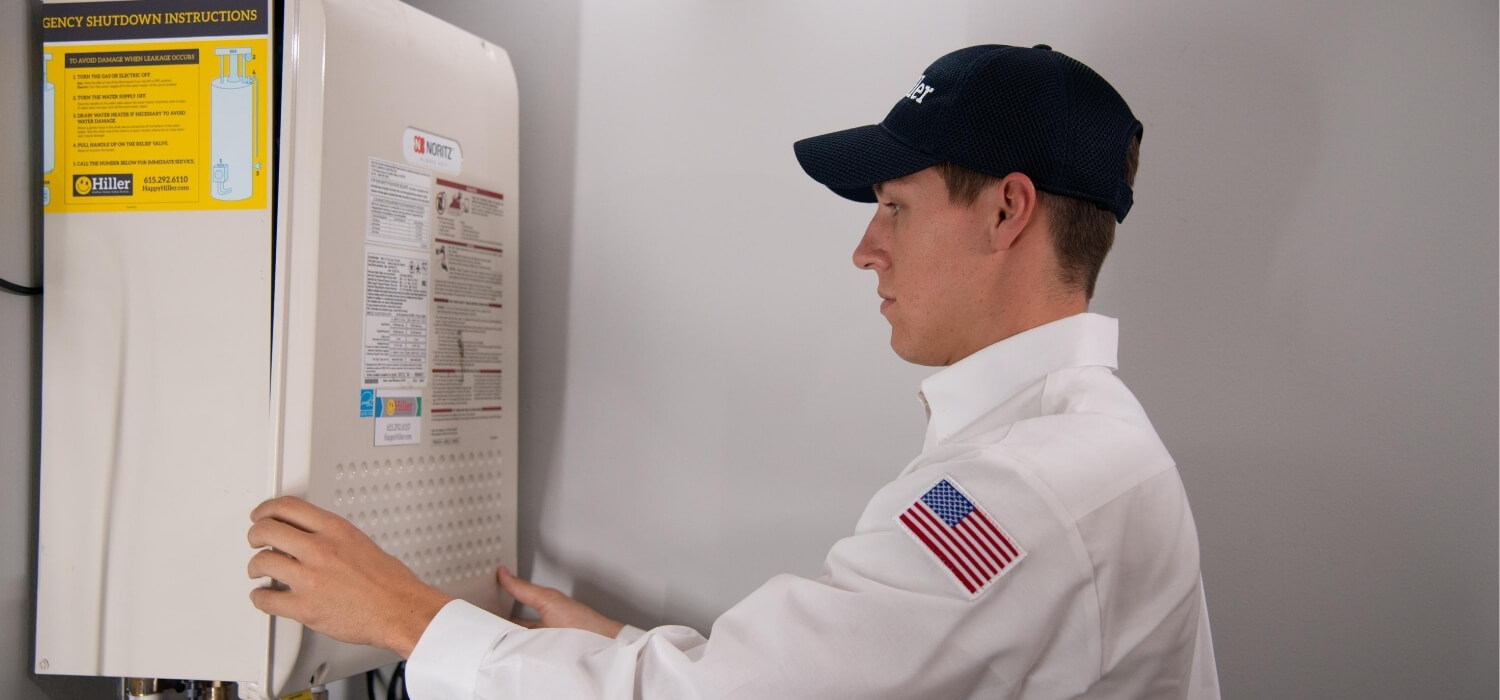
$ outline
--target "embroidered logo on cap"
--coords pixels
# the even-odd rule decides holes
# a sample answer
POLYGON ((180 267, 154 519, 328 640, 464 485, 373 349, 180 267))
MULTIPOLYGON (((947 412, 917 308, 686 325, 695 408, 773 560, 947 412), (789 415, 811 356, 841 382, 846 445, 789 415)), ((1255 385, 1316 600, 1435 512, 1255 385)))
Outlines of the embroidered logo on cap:
POLYGON ((915 538, 935 559, 945 567, 970 598, 975 597, 1025 557, 1026 551, 985 511, 974 502, 951 477, 944 477, 897 517, 903 528, 915 538))
POLYGON ((927 95, 935 91, 935 88, 926 84, 925 81, 926 75, 923 74, 916 85, 907 93, 906 98, 914 101, 920 104, 927 95))

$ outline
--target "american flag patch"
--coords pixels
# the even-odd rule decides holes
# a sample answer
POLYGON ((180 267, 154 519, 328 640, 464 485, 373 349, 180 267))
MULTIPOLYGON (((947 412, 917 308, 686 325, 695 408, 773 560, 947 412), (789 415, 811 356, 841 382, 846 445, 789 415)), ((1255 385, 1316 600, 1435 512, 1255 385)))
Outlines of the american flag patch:
POLYGON ((948 570, 972 598, 1020 561, 1026 553, 1011 536, 980 508, 949 478, 943 478, 898 516, 899 523, 948 570))

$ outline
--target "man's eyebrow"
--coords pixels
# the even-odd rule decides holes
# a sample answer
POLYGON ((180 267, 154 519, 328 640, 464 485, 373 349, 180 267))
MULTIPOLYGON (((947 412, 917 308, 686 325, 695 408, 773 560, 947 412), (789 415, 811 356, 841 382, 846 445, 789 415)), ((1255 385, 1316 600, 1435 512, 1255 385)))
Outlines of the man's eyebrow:
POLYGON ((875 183, 872 187, 874 193, 876 194, 877 198, 883 197, 884 183, 880 182, 881 183, 875 183))

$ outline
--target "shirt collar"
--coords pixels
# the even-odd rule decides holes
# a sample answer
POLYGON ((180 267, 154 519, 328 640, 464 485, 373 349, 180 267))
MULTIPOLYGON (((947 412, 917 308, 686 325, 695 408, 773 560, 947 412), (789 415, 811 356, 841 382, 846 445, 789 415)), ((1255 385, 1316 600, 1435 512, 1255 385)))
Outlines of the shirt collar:
POLYGON ((1102 366, 1117 369, 1118 320, 1097 314, 1082 313, 1033 328, 990 345, 935 373, 922 382, 919 395, 929 415, 924 450, 930 450, 994 408, 1053 372, 1073 367, 1102 366))

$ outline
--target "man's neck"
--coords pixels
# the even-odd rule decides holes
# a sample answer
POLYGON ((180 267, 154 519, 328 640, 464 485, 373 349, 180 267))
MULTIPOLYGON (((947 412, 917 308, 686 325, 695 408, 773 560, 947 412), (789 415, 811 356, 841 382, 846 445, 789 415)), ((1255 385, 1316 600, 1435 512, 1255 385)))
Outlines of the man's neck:
POLYGON ((1018 334, 1064 318, 1088 311, 1088 299, 1081 291, 1062 295, 1031 299, 1031 303, 1024 303, 1005 309, 1001 317, 992 324, 987 324, 988 332, 976 334, 971 342, 961 347, 943 366, 951 365, 984 348, 1018 334))

